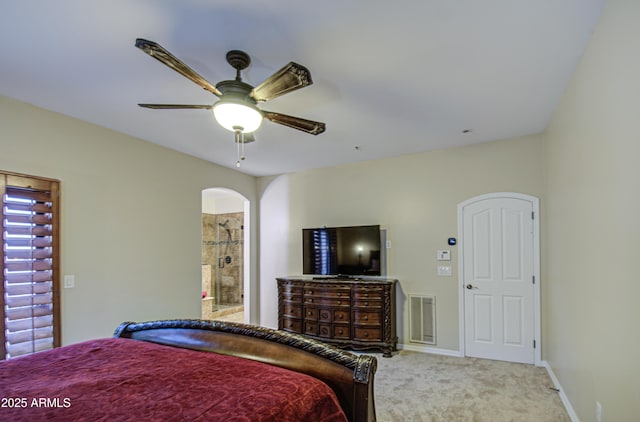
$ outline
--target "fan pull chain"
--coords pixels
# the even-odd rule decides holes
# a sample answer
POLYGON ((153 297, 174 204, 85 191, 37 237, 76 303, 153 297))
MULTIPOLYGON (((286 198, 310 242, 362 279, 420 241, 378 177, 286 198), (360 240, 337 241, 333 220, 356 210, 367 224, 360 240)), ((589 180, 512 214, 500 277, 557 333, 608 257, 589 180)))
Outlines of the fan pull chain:
POLYGON ((245 151, 244 153, 245 145, 245 136, 243 132, 242 136, 241 145, 241 160, 245 160, 245 151))
POLYGON ((245 140, 243 132, 241 127, 236 126, 234 127, 235 135, 235 141, 237 145, 237 158, 236 167, 240 168, 240 163, 246 159, 244 149, 245 140))

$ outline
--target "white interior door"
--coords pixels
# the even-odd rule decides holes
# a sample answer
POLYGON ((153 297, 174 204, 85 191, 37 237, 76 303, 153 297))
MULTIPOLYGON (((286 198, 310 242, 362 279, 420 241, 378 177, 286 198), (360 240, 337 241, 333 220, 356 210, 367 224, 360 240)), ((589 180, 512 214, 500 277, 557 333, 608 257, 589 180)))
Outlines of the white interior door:
POLYGON ((534 313, 534 218, 532 202, 524 199, 504 197, 494 197, 471 202, 462 208, 462 275, 464 298, 464 351, 467 356, 534 364, 534 339, 535 332, 534 313))

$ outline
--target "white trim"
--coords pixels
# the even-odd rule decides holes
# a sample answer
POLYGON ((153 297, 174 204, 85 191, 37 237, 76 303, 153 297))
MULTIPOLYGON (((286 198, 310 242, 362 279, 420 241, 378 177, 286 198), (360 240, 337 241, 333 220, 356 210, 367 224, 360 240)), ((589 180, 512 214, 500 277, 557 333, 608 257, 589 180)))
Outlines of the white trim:
POLYGON ((243 303, 244 307, 244 323, 250 323, 252 315, 251 314, 252 309, 251 278, 251 216, 251 210, 250 201, 243 197, 244 201, 243 205, 244 219, 243 223, 244 227, 243 234, 244 234, 243 243, 244 247, 243 252, 243 291, 244 299, 243 303))
POLYGON ((442 349, 430 347, 421 346, 410 344, 398 344, 398 349, 403 350, 407 350, 416 352, 433 354, 449 356, 454 357, 463 357, 459 351, 454 350, 442 349))
POLYGON ((579 419, 573 408, 560 383, 552 369, 550 365, 547 361, 542 361, 540 365, 546 369, 553 383, 555 388, 559 390, 558 393, 561 400, 570 418, 574 422, 579 422, 579 419))
POLYGON ((536 280, 534 290, 534 338, 536 342, 536 347, 534 350, 534 364, 541 367, 541 351, 542 347, 541 334, 541 318, 540 303, 541 287, 540 264, 540 217, 539 198, 525 194, 510 192, 499 192, 481 195, 474 197, 459 203, 457 207, 458 217, 458 282, 459 286, 458 295, 459 319, 459 350, 460 356, 465 356, 464 297, 464 261, 462 243, 463 245, 463 236, 462 232, 463 220, 462 214, 464 207, 476 202, 488 199, 507 198, 524 200, 532 203, 532 209, 534 213, 533 226, 533 274, 536 280))

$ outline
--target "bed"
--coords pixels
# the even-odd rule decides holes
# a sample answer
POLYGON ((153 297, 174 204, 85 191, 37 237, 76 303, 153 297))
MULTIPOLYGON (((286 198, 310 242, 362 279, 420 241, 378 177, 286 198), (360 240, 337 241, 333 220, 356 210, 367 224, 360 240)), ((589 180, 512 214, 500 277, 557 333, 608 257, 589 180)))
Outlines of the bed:
POLYGON ((103 421, 146 420, 171 421, 341 421, 366 422, 375 421, 373 384, 377 363, 373 356, 356 355, 305 337, 253 325, 216 321, 194 320, 164 320, 140 323, 126 322, 117 327, 113 338, 92 340, 0 362, 0 420, 34 421, 45 420, 103 421))

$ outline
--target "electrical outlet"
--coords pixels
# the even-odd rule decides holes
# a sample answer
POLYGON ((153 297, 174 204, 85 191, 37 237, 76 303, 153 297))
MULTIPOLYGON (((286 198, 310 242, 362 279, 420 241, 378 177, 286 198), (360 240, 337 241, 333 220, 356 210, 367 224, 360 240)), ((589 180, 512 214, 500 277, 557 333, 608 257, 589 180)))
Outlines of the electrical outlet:
POLYGON ((438 266, 437 268, 437 272, 438 276, 451 276, 452 274, 451 267, 449 266, 438 266))
POLYGON ((600 402, 598 400, 596 403, 596 421, 598 422, 602 422, 602 406, 600 402))

